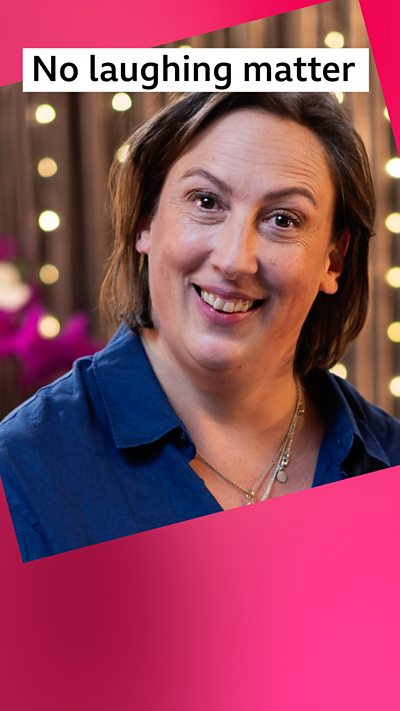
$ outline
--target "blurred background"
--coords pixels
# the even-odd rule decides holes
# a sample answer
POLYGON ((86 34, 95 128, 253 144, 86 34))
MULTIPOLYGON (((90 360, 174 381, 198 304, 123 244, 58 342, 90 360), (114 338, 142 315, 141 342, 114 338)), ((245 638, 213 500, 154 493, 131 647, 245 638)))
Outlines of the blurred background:
MULTIPOLYGON (((122 162, 125 158, 124 141, 135 128, 168 100, 168 95, 152 93, 130 94, 23 94, 19 85, 0 88, 0 415, 4 415, 42 385, 68 369, 75 358, 101 348, 107 336, 101 325, 97 303, 99 290, 111 242, 110 220, 107 204, 107 176, 114 153, 122 162)), ((372 303, 368 323, 341 363, 334 368, 338 374, 351 380, 366 397, 398 417, 400 413, 400 229, 399 194, 400 160, 397 156, 389 118, 371 57, 370 94, 337 95, 348 106, 369 153, 377 195, 378 213, 371 268, 372 303)), ((368 47, 368 41, 358 3, 354 0, 334 0, 322 5, 171 43, 165 47, 368 47)))

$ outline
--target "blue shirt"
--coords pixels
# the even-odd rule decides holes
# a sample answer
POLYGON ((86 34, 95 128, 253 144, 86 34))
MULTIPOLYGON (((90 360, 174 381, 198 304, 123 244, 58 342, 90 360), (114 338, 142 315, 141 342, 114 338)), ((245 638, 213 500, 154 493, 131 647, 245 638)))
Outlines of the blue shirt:
MULTIPOLYGON (((195 455, 195 447, 184 425, 172 408, 151 367, 139 337, 122 325, 106 348, 93 356, 79 359, 69 373, 43 389, 7 417, 0 426, 0 471, 23 559, 26 561, 220 511, 221 507, 189 464, 195 455)), ((313 487, 400 463, 400 422, 364 400, 350 384, 324 371, 316 371, 307 379, 307 386, 318 394, 326 414, 325 431, 314 476, 313 487)))

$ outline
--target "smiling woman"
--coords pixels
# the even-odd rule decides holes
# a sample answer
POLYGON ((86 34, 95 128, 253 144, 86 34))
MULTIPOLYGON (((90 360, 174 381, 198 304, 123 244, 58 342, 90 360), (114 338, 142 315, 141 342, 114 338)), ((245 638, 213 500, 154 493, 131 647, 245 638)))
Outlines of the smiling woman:
POLYGON ((27 560, 336 481, 399 463, 400 423, 365 401, 351 386, 327 372, 365 323, 368 295, 368 245, 373 230, 374 200, 368 162, 362 143, 335 97, 322 94, 201 94, 181 96, 131 136, 127 161, 114 163, 111 178, 115 241, 102 293, 103 308, 121 327, 105 349, 93 357, 77 361, 71 373, 44 390, 6 419, 1 427, 0 464, 2 476, 23 558, 27 560))
POLYGON ((335 242, 332 238, 334 187, 324 150, 318 139, 302 126, 259 109, 238 109, 203 130, 170 169, 161 192, 156 211, 141 228, 136 243, 136 250, 148 256, 152 317, 155 328, 143 333, 143 342, 157 368, 179 367, 192 379, 209 378, 209 370, 220 370, 230 381, 229 388, 249 386, 250 378, 256 382, 259 393, 264 379, 267 389, 278 378, 287 378, 291 372, 300 331, 318 292, 335 293, 348 240, 346 232, 335 242), (270 364, 267 383, 264 371, 266 361, 270 364))

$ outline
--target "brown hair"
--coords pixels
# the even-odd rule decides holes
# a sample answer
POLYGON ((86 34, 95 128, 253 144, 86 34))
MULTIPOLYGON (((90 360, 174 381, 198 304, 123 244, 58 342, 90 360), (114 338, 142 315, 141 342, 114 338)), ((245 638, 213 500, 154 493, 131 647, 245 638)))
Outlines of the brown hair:
POLYGON ((297 373, 304 374, 316 367, 329 368, 340 358, 349 342, 359 333, 365 321, 368 305, 368 261, 369 239, 373 233, 375 202, 369 164, 364 145, 344 109, 332 95, 323 93, 193 93, 176 98, 135 132, 127 141, 129 148, 126 160, 122 163, 115 158, 110 175, 110 184, 114 233, 114 244, 101 293, 101 304, 104 312, 115 321, 125 321, 135 330, 152 326, 148 275, 147 256, 136 252, 135 244, 140 225, 144 218, 154 213, 168 171, 196 135, 214 120, 236 109, 258 107, 307 127, 319 138, 326 151, 336 189, 336 200, 332 238, 338 240, 346 228, 351 235, 337 294, 318 293, 301 331, 296 353, 295 368, 297 373))

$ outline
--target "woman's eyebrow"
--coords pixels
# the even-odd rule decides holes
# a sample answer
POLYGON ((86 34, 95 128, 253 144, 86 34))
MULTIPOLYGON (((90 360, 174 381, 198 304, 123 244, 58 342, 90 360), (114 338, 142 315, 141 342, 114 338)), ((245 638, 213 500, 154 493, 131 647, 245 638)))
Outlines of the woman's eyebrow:
MULTIPOLYGON (((262 197, 262 201, 268 201, 290 197, 298 195, 302 196, 309 200, 316 208, 317 206, 316 200, 312 191, 306 187, 298 186, 292 186, 266 192, 262 197)), ((211 173, 207 170, 202 168, 193 168, 185 172, 182 177, 182 180, 192 177, 201 177, 215 184, 218 189, 232 196, 233 191, 231 187, 225 182, 211 173)))
POLYGON ((294 186, 270 191, 263 196, 263 200, 267 201, 289 197, 299 195, 304 197, 310 201, 317 208, 317 203, 314 195, 312 191, 307 188, 300 186, 294 186))
POLYGON ((215 184, 218 189, 230 195, 233 193, 232 188, 226 183, 222 180, 218 178, 211 173, 205 169, 201 168, 194 168, 185 172, 182 177, 182 180, 192 177, 198 177, 203 178, 215 184))

